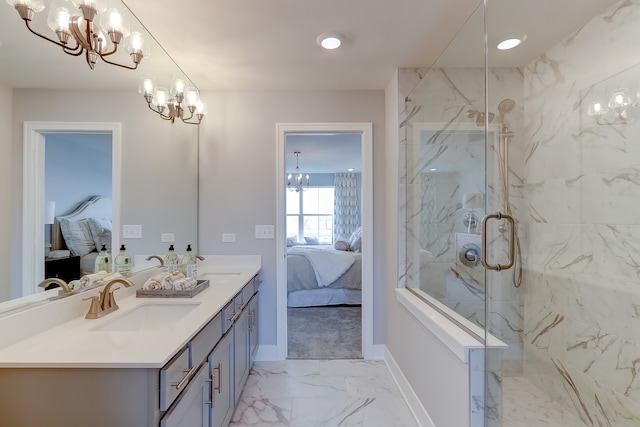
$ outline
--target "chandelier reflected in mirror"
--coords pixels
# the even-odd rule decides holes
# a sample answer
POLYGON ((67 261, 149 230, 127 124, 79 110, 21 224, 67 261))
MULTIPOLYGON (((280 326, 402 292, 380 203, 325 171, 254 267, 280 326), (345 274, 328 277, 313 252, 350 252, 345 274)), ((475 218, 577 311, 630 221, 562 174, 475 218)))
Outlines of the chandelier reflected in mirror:
POLYGON ((55 0, 50 4, 47 22, 48 26, 57 36, 57 40, 39 33, 32 28, 31 22, 35 14, 43 11, 45 7, 43 0, 5 0, 9 5, 14 7, 25 23, 30 32, 62 48, 63 52, 73 56, 80 56, 84 54, 87 63, 92 70, 99 59, 108 64, 128 69, 135 70, 145 56, 150 55, 142 31, 130 31, 129 25, 121 13, 115 8, 107 9, 106 2, 102 0, 55 0), (123 40, 134 65, 126 65, 111 61, 109 57, 117 52, 123 40))
POLYGON ((139 92, 142 93, 147 104, 150 109, 158 114, 162 119, 170 121, 173 123, 178 119, 187 124, 200 124, 206 113, 206 106, 200 98, 198 90, 194 87, 187 87, 187 80, 183 77, 174 77, 170 91, 163 87, 156 87, 151 77, 142 77, 140 84, 139 92))
POLYGON ((297 151, 293 152, 296 157, 296 163, 295 174, 288 174, 288 181, 287 186, 289 191, 296 192, 305 191, 309 188, 310 178, 311 177, 307 174, 305 178, 300 171, 299 164, 299 156, 302 152, 297 151))

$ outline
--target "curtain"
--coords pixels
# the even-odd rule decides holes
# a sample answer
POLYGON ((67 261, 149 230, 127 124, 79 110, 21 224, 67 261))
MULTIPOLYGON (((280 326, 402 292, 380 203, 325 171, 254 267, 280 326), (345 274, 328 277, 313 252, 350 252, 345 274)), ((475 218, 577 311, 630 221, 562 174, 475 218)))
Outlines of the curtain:
POLYGON ((360 213, 356 174, 354 173, 341 173, 335 174, 334 189, 334 241, 343 240, 348 240, 350 236, 360 225, 360 213))

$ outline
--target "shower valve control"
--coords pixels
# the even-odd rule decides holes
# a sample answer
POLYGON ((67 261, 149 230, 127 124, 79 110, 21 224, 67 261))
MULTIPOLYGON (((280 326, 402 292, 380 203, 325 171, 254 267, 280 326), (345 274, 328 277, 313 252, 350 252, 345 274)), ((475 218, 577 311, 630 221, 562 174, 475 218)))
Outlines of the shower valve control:
POLYGON ((470 243, 463 245, 459 252, 459 259, 462 264, 469 267, 473 267, 479 264, 481 259, 480 254, 481 254, 481 250, 479 246, 473 243, 470 243))

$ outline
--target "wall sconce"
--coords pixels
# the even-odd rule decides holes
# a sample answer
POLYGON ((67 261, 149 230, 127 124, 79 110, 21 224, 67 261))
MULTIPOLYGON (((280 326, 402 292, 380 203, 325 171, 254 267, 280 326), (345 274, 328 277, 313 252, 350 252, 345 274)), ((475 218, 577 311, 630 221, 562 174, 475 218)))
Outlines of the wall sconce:
POLYGON ((484 207, 484 194, 479 192, 474 193, 464 193, 463 198, 462 207, 469 210, 465 216, 463 220, 463 224, 467 227, 467 233, 471 234, 476 232, 477 223, 477 219, 475 215, 475 209, 480 209, 484 207))
POLYGON ((592 101, 589 105, 587 113, 591 117, 600 125, 626 124, 630 117, 630 112, 637 109, 640 101, 637 97, 634 101, 629 94, 628 88, 620 88, 613 91, 610 95, 606 108, 604 104, 601 100, 592 101))
POLYGON ((155 87, 153 80, 149 77, 145 77, 141 79, 139 92, 142 93, 147 104, 150 109, 160 115, 162 119, 170 121, 174 124, 176 117, 186 124, 194 124, 199 125, 206 113, 206 108, 199 96, 199 92, 195 87, 186 87, 186 79, 182 77, 175 77, 170 91, 162 87, 155 87))

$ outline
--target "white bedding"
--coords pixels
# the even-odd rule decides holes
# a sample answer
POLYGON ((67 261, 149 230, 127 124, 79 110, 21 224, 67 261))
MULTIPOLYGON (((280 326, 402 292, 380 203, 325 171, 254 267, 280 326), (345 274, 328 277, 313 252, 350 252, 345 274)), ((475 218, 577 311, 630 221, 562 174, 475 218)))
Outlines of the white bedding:
POLYGON ((333 283, 349 269, 355 261, 355 257, 353 253, 342 251, 332 251, 316 248, 313 246, 293 246, 286 252, 290 255, 299 255, 303 256, 310 262, 313 267, 319 287, 326 287, 333 283))

